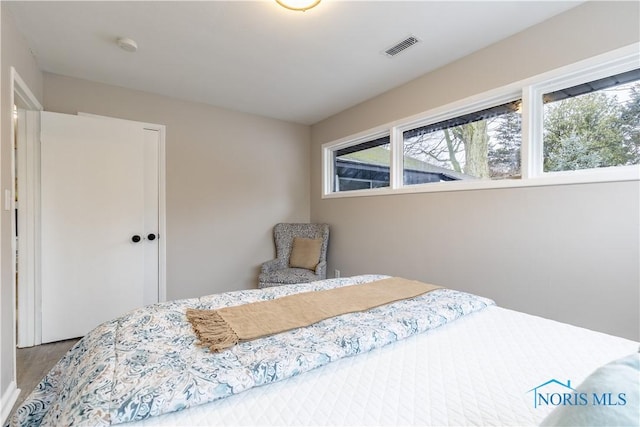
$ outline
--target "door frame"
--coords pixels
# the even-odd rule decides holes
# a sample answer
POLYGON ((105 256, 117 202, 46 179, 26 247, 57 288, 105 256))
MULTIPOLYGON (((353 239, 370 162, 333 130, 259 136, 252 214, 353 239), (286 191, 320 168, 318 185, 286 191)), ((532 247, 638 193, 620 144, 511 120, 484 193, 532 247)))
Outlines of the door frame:
MULTIPOLYGON (((38 225, 40 221, 39 202, 34 211, 28 212, 18 211, 18 221, 28 221, 33 220, 36 225, 35 240, 27 242, 27 256, 33 257, 34 262, 26 265, 33 265, 34 271, 25 274, 33 273, 34 280, 28 283, 18 282, 18 287, 20 310, 16 325, 20 334, 19 347, 25 347, 42 344, 41 325, 41 281, 39 275, 40 260, 39 256, 40 238, 38 225), (26 217, 22 218, 23 213, 26 217)), ((158 232, 161 237, 158 241, 158 299, 160 303, 166 300, 166 160, 166 129, 164 125, 140 122, 86 113, 78 113, 79 116, 88 116, 116 120, 123 120, 140 124, 143 128, 158 131, 158 163, 158 232)), ((40 189, 40 141, 38 132, 35 145, 30 153, 34 154, 28 161, 37 161, 36 167, 27 168, 26 175, 26 182, 35 182, 34 188, 30 189, 34 194, 39 195, 40 189)), ((13 264, 15 269, 15 251, 13 251, 14 260, 13 264)), ((22 254, 19 263, 23 264, 22 254)), ((15 284, 15 270, 13 278, 15 284)), ((15 227, 15 219, 12 220, 15 227)))
MULTIPOLYGON (((39 121, 38 112, 44 109, 14 67, 11 67, 11 105, 13 106, 18 100, 27 107, 27 114, 23 117, 25 123, 18 123, 19 127, 24 125, 26 134, 25 146, 16 146, 20 153, 25 154, 24 158, 16 159, 15 149, 11 155, 11 167, 12 181, 10 201, 12 213, 15 209, 15 181, 17 173, 19 179, 18 185, 23 185, 21 204, 18 210, 17 222, 24 225, 30 224, 31 228, 17 243, 15 238, 17 225, 15 215, 11 215, 12 256, 11 261, 13 289, 17 289, 14 306, 14 371, 15 369, 15 350, 16 344, 22 347, 31 346, 40 341, 39 302, 40 279, 39 274, 39 230, 37 226, 39 222, 39 144, 39 121), (18 247, 21 251, 19 260, 15 259, 18 247), (21 278, 16 285, 16 272, 21 278), (26 203, 26 197, 31 201, 26 203), (15 308, 18 307, 18 314, 15 308)), ((15 124, 11 120, 11 130, 14 143, 17 145, 15 124)))

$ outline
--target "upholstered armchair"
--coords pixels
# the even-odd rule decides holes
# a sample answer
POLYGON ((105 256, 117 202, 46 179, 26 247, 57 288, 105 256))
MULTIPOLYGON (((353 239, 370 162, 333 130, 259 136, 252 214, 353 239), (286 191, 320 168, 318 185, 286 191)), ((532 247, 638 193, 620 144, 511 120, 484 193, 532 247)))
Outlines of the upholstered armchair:
POLYGON ((276 249, 276 259, 263 263, 259 277, 259 288, 289 284, 309 282, 326 278, 326 257, 329 235, 329 224, 285 223, 279 223, 274 226, 274 238, 276 249))

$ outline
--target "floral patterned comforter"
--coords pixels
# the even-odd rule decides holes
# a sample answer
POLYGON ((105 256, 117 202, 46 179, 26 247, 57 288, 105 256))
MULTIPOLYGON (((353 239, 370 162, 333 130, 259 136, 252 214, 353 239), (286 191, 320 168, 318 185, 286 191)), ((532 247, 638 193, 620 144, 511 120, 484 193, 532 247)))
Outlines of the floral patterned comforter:
POLYGON ((254 387, 289 378, 341 358, 365 352, 431 329, 493 304, 491 300, 462 292, 446 289, 439 289, 412 299, 400 301, 363 312, 343 315, 322 321, 310 326, 240 344, 220 353, 213 353, 197 345, 197 340, 185 315, 186 308, 211 309, 276 298, 296 293, 364 283, 388 277, 379 275, 367 275, 255 290, 245 290, 156 304, 141 308, 97 327, 76 344, 43 379, 11 419, 12 426, 56 425, 110 425, 143 419, 220 399, 254 387))

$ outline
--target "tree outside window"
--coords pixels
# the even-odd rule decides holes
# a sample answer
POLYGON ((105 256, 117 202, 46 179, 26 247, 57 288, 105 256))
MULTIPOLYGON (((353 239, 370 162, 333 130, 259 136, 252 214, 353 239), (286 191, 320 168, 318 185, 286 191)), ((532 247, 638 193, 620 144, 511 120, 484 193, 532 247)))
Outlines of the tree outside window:
POLYGON ((413 158, 431 165, 449 169, 465 176, 459 179, 492 179, 519 178, 521 173, 520 163, 521 127, 520 100, 512 102, 434 124, 421 127, 404 132, 405 169, 407 169, 406 157, 413 158))
POLYGON ((592 92, 545 103, 544 112, 544 132, 543 161, 545 172, 575 170, 640 164, 640 82, 636 81, 592 92))

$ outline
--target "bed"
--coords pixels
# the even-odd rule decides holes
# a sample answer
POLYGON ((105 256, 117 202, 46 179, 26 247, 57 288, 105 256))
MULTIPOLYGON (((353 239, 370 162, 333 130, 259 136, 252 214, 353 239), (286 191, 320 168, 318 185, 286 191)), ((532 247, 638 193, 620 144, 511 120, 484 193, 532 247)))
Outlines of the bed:
MULTIPOLYGON (((256 290, 245 290, 150 305, 101 325, 78 342, 45 377, 10 419, 11 426, 54 425, 133 425, 137 426, 250 425, 540 425, 549 415, 570 406, 599 410, 605 417, 638 413, 638 370, 624 371, 626 380, 609 382, 592 403, 591 391, 584 392, 588 403, 583 405, 580 385, 598 368, 624 358, 632 357, 631 366, 639 359, 637 342, 501 308, 489 299, 444 288, 361 313, 344 314, 306 327, 243 343, 216 354, 200 346, 185 316, 186 308, 211 309, 273 299, 297 293, 367 283, 389 277, 378 275, 364 275, 256 290), (567 394, 563 402, 553 399, 567 394)), ((631 415, 633 423, 640 424, 640 415, 631 415)))

